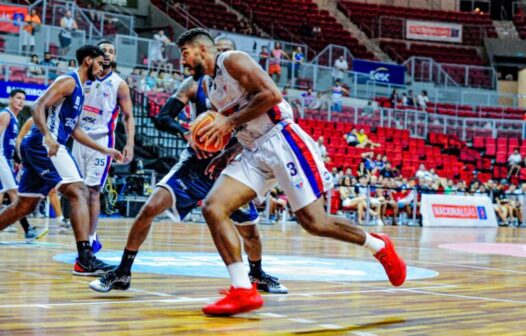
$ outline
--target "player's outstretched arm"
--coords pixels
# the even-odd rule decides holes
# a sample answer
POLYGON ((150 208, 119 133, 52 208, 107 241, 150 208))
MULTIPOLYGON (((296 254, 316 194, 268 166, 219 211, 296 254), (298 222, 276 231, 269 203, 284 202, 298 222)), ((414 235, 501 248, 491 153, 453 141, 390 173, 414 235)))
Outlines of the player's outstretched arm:
POLYGON ((55 156, 59 148, 58 142, 51 136, 47 124, 46 111, 49 107, 53 106, 65 97, 71 95, 76 85, 75 80, 71 77, 59 77, 34 104, 31 112, 34 122, 44 137, 44 140, 48 150, 48 157, 55 156))
POLYGON ((122 163, 123 156, 120 152, 112 148, 108 148, 99 144, 90 137, 83 131, 78 124, 72 132, 72 137, 81 144, 88 147, 93 149, 103 154, 110 156, 115 160, 122 163))
POLYGON ((189 131, 185 128, 177 121, 175 119, 187 104, 192 100, 193 100, 197 91, 197 84, 192 77, 188 77, 183 82, 174 95, 168 99, 161 109, 160 113, 154 118, 154 124, 157 129, 177 136, 183 139, 188 140, 189 131))
POLYGON ((126 144, 122 152, 123 156, 123 163, 125 164, 129 163, 133 159, 134 153, 135 122, 134 122, 132 101, 131 98, 129 86, 123 81, 120 85, 118 89, 118 102, 122 112, 124 125, 127 138, 126 144))

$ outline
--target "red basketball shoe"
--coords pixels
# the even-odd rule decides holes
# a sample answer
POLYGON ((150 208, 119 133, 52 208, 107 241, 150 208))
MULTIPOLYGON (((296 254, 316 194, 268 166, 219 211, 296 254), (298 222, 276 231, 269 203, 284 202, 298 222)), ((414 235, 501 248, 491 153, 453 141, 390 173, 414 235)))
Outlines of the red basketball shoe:
POLYGON ((226 296, 212 304, 205 306, 202 310, 205 314, 213 316, 228 316, 246 312, 257 309, 263 306, 263 300, 257 289, 256 285, 254 283, 252 289, 238 288, 231 287, 229 290, 222 293, 226 296))
POLYGON ((393 244, 391 240, 388 235, 380 233, 370 233, 373 237, 383 240, 385 243, 385 247, 379 251, 374 255, 380 262, 383 266, 387 274, 389 279, 393 286, 400 286, 405 282, 406 276, 407 271, 405 262, 396 252, 393 244))

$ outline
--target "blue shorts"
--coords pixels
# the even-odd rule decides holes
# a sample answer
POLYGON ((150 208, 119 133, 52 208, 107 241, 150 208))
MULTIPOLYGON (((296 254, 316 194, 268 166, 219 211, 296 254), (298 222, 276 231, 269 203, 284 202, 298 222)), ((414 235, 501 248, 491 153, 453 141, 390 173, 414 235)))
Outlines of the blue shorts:
MULTIPOLYGON (((204 171, 206 166, 202 169, 196 169, 195 165, 191 166, 179 163, 172 168, 172 170, 156 185, 166 189, 171 193, 173 203, 171 211, 182 220, 194 209, 198 206, 198 202, 204 199, 212 188, 215 181, 204 175, 204 171)), ((253 202, 250 202, 231 215, 232 221, 237 225, 251 225, 256 224, 259 220, 259 215, 253 202)))
POLYGON ((50 158, 46 148, 42 145, 29 144, 24 140, 21 145, 21 153, 23 166, 23 170, 18 189, 18 195, 26 197, 39 197, 43 198, 54 188, 58 189, 61 185, 66 184, 83 181, 78 168, 74 160, 69 152, 64 145, 60 145, 59 149, 56 155, 50 158))

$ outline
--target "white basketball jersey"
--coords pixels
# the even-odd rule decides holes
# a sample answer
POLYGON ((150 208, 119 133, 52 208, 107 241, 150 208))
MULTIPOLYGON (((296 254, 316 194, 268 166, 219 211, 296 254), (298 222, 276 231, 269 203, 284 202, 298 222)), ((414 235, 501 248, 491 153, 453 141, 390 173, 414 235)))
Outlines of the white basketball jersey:
MULTIPOLYGON (((221 113, 225 115, 236 113, 241 110, 249 103, 250 99, 249 93, 230 75, 224 66, 224 60, 234 51, 228 51, 220 54, 217 58, 215 76, 208 79, 207 85, 208 91, 208 96, 213 106, 221 113)), ((293 112, 287 101, 283 100, 280 103, 265 113, 241 126, 236 132, 236 136, 240 143, 246 146, 250 145, 254 141, 269 131, 281 121, 293 118, 293 112)))
POLYGON ((118 88, 123 80, 116 74, 111 72, 103 78, 86 82, 85 87, 85 93, 84 104, 80 120, 80 126, 89 136, 96 136, 107 135, 114 132, 116 119, 119 113, 118 98, 118 88))

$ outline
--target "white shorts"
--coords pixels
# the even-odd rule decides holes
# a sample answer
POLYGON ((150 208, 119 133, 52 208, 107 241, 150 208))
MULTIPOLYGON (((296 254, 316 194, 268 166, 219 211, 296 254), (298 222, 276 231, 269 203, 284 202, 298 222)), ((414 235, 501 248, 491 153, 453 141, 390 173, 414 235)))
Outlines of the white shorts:
POLYGON ((31 46, 35 46, 35 36, 30 33, 26 32, 28 31, 23 30, 23 34, 22 32, 23 38, 23 44, 24 46, 28 45, 31 46))
MULTIPOLYGON (((112 159, 108 156, 81 144, 80 144, 75 141, 72 150, 72 154, 79 168, 79 170, 84 179, 86 185, 91 187, 100 186, 101 190, 104 186, 107 178, 112 159)), ((113 138, 106 135, 92 139, 102 146, 113 148, 113 138)))
POLYGON ((284 122, 271 130, 274 134, 262 142, 254 149, 246 149, 237 160, 233 161, 222 173, 246 185, 257 193, 258 199, 263 200, 267 192, 278 183, 288 198, 291 207, 293 211, 299 210, 310 204, 322 196, 322 194, 333 186, 332 177, 325 167, 323 161, 317 152, 314 140, 295 123, 284 122), (281 130, 275 128, 284 125, 281 130))
POLYGON ((17 189, 18 185, 15 179, 14 171, 13 170, 7 161, 7 159, 2 155, 0 155, 0 193, 2 193, 12 189, 17 189))

